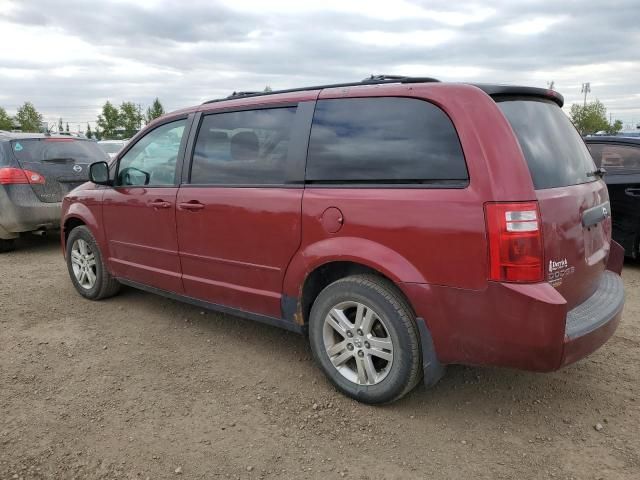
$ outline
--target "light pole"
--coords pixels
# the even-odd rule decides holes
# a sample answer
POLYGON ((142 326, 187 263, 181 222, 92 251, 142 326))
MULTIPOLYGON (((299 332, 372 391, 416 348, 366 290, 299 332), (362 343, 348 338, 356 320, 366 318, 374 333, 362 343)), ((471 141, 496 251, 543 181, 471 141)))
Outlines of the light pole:
POLYGON ((584 93, 584 106, 586 106, 586 100, 587 94, 591 92, 590 86, 590 82, 585 82, 587 83, 583 83, 582 86, 581 93, 584 93))

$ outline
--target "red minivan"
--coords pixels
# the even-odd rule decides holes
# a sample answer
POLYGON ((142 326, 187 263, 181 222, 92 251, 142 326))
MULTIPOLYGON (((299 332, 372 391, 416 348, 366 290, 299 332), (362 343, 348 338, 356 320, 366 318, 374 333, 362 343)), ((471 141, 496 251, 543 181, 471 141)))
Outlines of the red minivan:
POLYGON ((315 361, 339 390, 365 403, 386 403, 404 396, 423 378, 429 387, 438 381, 446 364, 489 365, 537 371, 554 371, 595 351, 614 333, 622 314, 624 295, 621 271, 624 251, 612 240, 607 188, 578 133, 562 111, 563 97, 554 91, 527 87, 443 83, 427 78, 379 76, 361 82, 264 93, 241 93, 166 115, 145 127, 118 155, 111 165, 101 161, 91 166, 89 182, 67 194, 63 204, 62 243, 71 279, 80 294, 93 301, 114 295, 121 284, 308 334, 315 361))

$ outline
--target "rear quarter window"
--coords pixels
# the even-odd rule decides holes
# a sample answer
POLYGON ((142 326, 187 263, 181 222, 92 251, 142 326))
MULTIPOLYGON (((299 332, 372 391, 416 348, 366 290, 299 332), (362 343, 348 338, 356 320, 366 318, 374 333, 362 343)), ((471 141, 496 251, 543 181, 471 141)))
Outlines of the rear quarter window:
POLYGON ((387 184, 436 183, 458 185, 467 185, 468 175, 465 160, 457 133, 449 117, 438 107, 422 99, 395 98, 359 98, 320 100, 316 105, 310 138, 306 175, 307 183, 370 183, 387 184))
POLYGON ((588 150, 579 134, 563 111, 554 102, 545 100, 534 100, 529 99, 507 99, 498 101, 498 105, 509 122, 514 131, 528 165, 535 189, 543 189, 568 186, 595 181, 594 171, 596 167, 588 150))

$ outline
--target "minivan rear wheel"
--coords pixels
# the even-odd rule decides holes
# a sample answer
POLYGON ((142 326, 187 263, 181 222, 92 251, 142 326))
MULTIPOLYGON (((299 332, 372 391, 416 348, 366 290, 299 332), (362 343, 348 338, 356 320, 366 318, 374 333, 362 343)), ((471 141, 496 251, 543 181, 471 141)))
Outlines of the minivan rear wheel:
POLYGON ((357 400, 365 403, 376 404, 392 402, 407 394, 419 382, 421 371, 419 336, 413 312, 396 287, 387 280, 375 275, 364 274, 343 278, 327 286, 317 297, 312 307, 309 322, 309 337, 314 358, 331 381, 339 390, 357 400))
POLYGON ((14 239, 0 239, 0 253, 8 252, 14 250, 16 246, 15 241, 14 239))
POLYGON ((83 297, 92 300, 98 300, 115 295, 120 288, 120 284, 108 271, 104 263, 102 254, 94 237, 89 229, 85 226, 79 226, 72 230, 68 237, 66 247, 66 257, 69 274, 76 289, 83 297))

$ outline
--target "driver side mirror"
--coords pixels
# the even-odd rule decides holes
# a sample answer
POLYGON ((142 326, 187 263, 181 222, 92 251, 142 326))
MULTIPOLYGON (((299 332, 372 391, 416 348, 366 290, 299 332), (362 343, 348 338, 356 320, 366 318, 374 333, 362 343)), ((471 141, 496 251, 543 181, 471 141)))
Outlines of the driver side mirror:
POLYGON ((100 161, 91 164, 89 170, 89 179, 94 183, 100 185, 105 185, 110 186, 111 182, 109 178, 109 168, 108 163, 104 161, 100 161))

